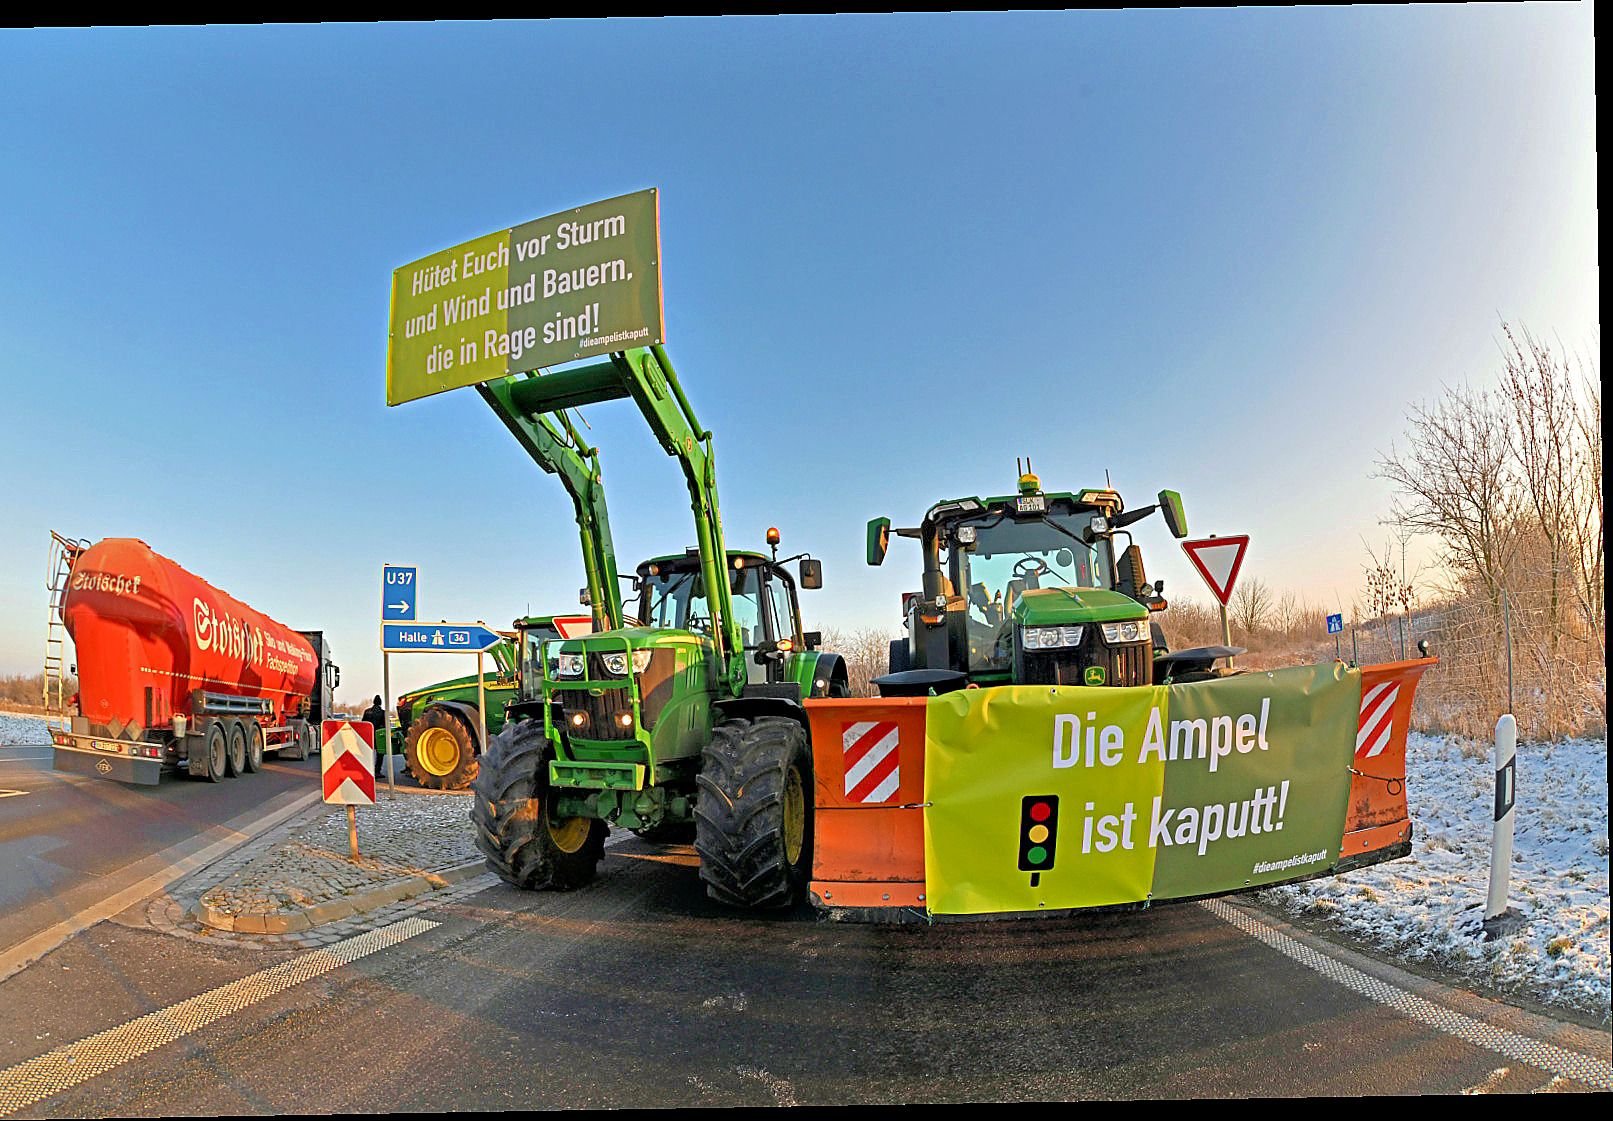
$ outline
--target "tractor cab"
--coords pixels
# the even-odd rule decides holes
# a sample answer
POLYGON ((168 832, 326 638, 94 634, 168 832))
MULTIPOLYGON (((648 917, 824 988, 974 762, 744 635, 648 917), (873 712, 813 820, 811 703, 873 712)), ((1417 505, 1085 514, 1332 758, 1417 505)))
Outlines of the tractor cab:
MULTIPOLYGON (((732 613, 739 629, 748 683, 784 681, 784 667, 790 651, 817 648, 819 633, 803 633, 796 580, 782 564, 760 553, 729 551, 726 564, 732 613)), ((692 547, 683 554, 655 558, 640 564, 634 586, 639 594, 635 621, 649 628, 679 630, 710 636, 712 629, 712 613, 699 552, 692 547)), ((821 588, 821 562, 808 558, 800 562, 800 588, 821 588)))
MULTIPOLYGON (((1187 535, 1179 494, 1162 490, 1157 505, 1126 513, 1120 494, 1109 488, 1045 493, 1027 464, 1015 495, 947 500, 930 507, 918 527, 896 530, 897 535, 920 541, 923 590, 904 599, 908 638, 892 645, 891 671, 925 670, 924 687, 1005 684, 1139 685, 1152 683, 1153 639, 1149 615, 1167 606, 1156 585, 1147 584, 1140 551, 1125 528, 1160 508, 1176 537, 1187 535)), ((869 524, 869 563, 880 564, 888 543, 889 521, 880 517, 869 524)))

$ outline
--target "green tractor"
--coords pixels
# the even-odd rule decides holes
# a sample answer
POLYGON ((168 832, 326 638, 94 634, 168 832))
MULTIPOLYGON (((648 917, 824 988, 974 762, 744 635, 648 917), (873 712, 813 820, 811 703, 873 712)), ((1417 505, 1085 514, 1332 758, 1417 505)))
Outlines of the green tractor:
POLYGON ((594 878, 611 823, 655 839, 692 835, 709 895, 731 905, 754 908, 785 907, 803 898, 811 866, 814 778, 804 698, 850 695, 843 660, 817 649, 819 635, 802 631, 797 590, 821 587, 821 562, 804 555, 778 560, 776 531, 768 531, 772 554, 726 550, 718 506, 711 433, 700 426, 662 347, 622 351, 588 365, 498 379, 477 386, 483 397, 539 466, 559 477, 573 500, 587 580, 581 599, 593 610, 594 634, 525 646, 517 695, 481 760, 471 815, 487 864, 510 884, 529 889, 576 887, 594 878), (633 614, 624 611, 596 449, 584 443, 566 410, 626 396, 634 400, 667 454, 679 461, 689 493, 698 544, 684 552, 646 560, 632 575, 633 614), (798 559, 799 584, 785 565, 798 559))
POLYGON ((518 696, 521 671, 520 651, 529 643, 561 638, 563 633, 575 633, 578 616, 535 616, 515 620, 513 632, 497 632, 504 638, 485 652, 492 661, 491 673, 482 674, 480 691, 475 673, 440 682, 400 695, 396 704, 397 725, 392 729, 397 751, 404 755, 407 769, 421 786, 432 789, 455 790, 467 788, 475 777, 483 749, 479 711, 481 699, 485 698, 485 727, 488 738, 503 728, 506 705, 518 696))
MULTIPOLYGON (((1180 495, 1161 490, 1156 504, 1126 512, 1120 494, 1109 488, 1046 493, 1026 462, 1016 494, 986 498, 970 497, 939 502, 928 510, 919 526, 894 531, 921 543, 922 591, 904 596, 906 637, 891 643, 888 674, 874 680, 883 696, 931 695, 960 688, 1012 684, 1131 686, 1198 680, 1224 674, 1214 663, 1244 651, 1222 645, 1170 652, 1152 614, 1167 608, 1161 584, 1146 581, 1141 550, 1125 528, 1159 510, 1174 537, 1185 538, 1188 531, 1180 495), (1116 537, 1123 533, 1129 544, 1120 552, 1116 537)), ((881 517, 868 523, 868 564, 881 565, 889 543, 890 519, 881 517)))

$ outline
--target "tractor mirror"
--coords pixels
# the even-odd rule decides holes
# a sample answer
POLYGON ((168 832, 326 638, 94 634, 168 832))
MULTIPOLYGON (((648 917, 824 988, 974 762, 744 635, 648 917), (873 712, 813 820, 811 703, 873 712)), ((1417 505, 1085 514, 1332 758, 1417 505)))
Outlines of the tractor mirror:
POLYGON ((822 643, 822 635, 820 631, 803 632, 803 644, 807 650, 816 650, 822 643))
POLYGON ((867 529, 867 563, 872 566, 882 565, 888 546, 890 527, 890 519, 886 516, 870 520, 867 529))
POLYGON ((1159 506, 1172 535, 1180 540, 1188 536, 1188 525, 1180 494, 1170 490, 1162 490, 1158 495, 1159 506))
POLYGON ((578 597, 579 604, 585 606, 592 606, 592 600, 589 588, 584 587, 579 590, 578 597))
POLYGON ((822 587, 822 565, 820 559, 806 558, 800 561, 800 584, 803 589, 818 589, 822 587))

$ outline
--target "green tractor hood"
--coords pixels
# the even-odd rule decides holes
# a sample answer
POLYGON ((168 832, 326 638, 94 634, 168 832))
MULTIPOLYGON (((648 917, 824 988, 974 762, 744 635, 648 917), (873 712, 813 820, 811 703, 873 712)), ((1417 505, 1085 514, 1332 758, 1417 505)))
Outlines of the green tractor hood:
POLYGON ((1014 620, 1019 626, 1050 626, 1127 621, 1147 618, 1148 609, 1130 597, 1113 590, 1075 587, 1055 587, 1028 590, 1018 597, 1012 612, 1014 620))

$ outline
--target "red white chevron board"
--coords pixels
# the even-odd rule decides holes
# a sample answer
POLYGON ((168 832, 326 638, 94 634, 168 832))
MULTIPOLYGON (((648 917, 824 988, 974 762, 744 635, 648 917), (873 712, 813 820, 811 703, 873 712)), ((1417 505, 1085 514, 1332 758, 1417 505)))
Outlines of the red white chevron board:
POLYGON ((851 802, 870 803, 886 802, 895 796, 900 784, 899 753, 900 731, 895 721, 864 721, 843 724, 844 790, 846 799, 851 802))
POLYGON ((1379 755, 1392 740, 1394 713, 1400 690, 1400 682, 1396 680, 1379 681, 1363 691, 1359 714, 1356 756, 1363 759, 1379 755))
POLYGON ((327 804, 372 805, 376 802, 375 773, 374 729, 367 721, 323 720, 321 758, 323 799, 327 804))

